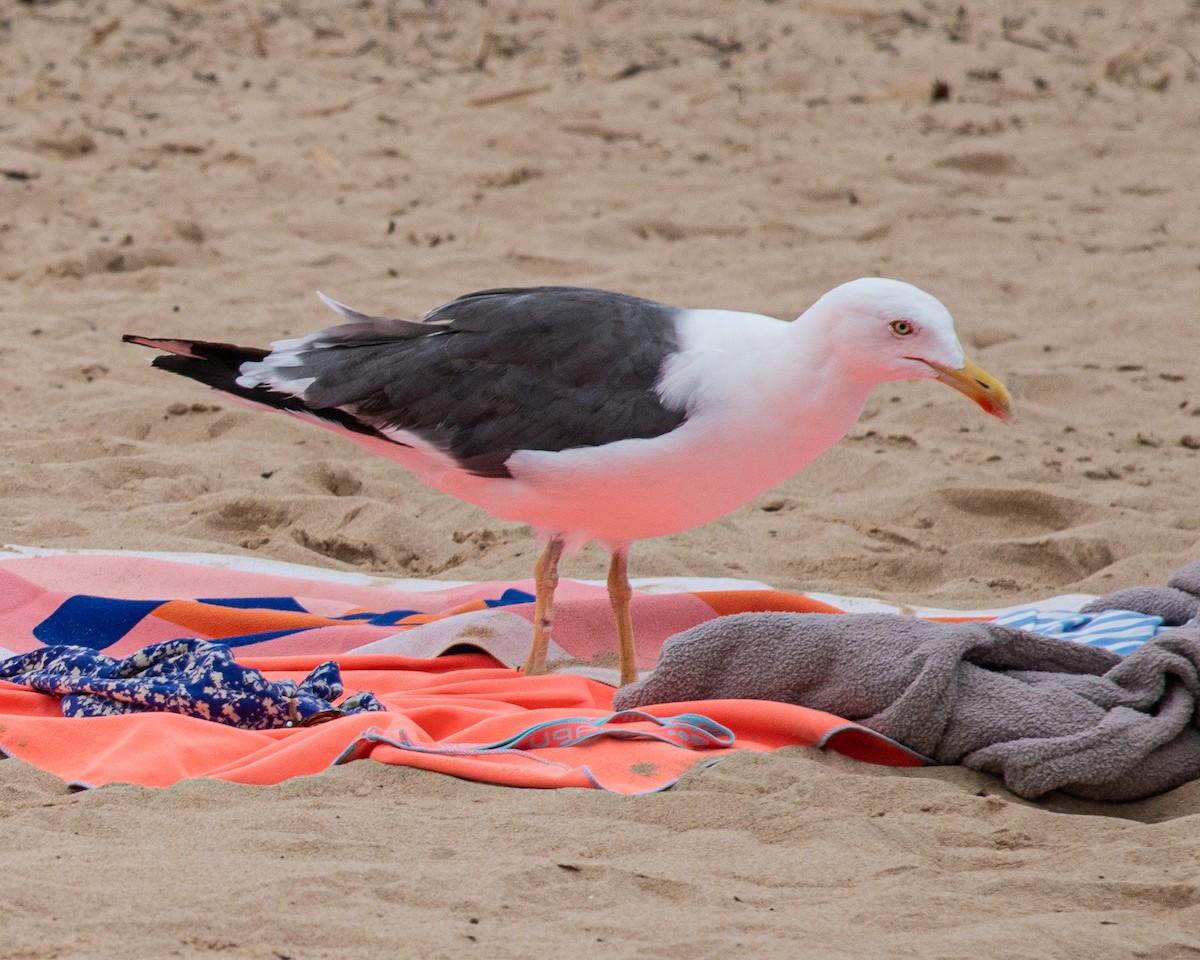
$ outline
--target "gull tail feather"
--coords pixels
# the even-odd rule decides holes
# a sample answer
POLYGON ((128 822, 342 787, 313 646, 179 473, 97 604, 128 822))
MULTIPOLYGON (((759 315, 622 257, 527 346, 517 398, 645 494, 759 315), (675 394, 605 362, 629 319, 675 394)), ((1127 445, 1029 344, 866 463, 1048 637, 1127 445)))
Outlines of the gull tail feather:
POLYGON ((368 436, 391 443, 397 443, 370 424, 363 422, 347 411, 337 407, 317 408, 309 405, 299 396, 262 385, 245 385, 239 382, 243 364, 261 361, 270 351, 224 343, 124 335, 123 341, 167 351, 152 361, 154 367, 195 380, 235 399, 260 408, 276 410, 316 422, 339 432, 368 436))

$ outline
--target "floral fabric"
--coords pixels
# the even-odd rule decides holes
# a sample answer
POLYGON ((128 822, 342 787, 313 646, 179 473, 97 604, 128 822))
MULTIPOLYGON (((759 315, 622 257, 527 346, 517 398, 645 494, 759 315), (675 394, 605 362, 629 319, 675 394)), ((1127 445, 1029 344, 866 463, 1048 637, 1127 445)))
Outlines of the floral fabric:
POLYGON ((260 671, 237 663, 228 645, 195 639, 180 639, 150 645, 123 659, 116 659, 86 647, 62 645, 44 647, 0 661, 0 678, 61 697, 63 714, 68 717, 93 717, 126 713, 163 712, 183 714, 253 731, 309 724, 337 716, 368 711, 382 711, 386 709, 370 692, 359 693, 334 706, 343 693, 339 667, 333 660, 318 665, 303 681, 270 680, 260 671))

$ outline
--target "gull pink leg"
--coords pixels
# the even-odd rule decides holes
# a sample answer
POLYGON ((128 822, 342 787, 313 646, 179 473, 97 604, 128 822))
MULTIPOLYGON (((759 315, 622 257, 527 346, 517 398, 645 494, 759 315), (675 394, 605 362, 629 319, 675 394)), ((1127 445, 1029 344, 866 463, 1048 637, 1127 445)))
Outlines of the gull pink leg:
POLYGON ((526 675, 540 675, 546 672, 548 648, 552 633, 554 593, 558 582, 557 566, 564 547, 564 541, 556 536, 548 542, 534 567, 535 593, 535 605, 533 638, 529 653, 522 668, 526 675))
POLYGON ((630 609, 632 590, 627 574, 627 563, 628 547, 621 547, 613 550, 608 576, 607 585, 617 630, 620 674, 620 686, 635 682, 638 678, 633 630, 630 609))

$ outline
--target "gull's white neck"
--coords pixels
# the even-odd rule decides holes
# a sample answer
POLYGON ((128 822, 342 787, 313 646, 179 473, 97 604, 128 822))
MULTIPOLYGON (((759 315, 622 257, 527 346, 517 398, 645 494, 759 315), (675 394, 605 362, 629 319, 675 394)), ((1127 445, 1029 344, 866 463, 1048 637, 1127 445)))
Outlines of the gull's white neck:
POLYGON ((838 344, 819 308, 815 307, 791 323, 760 315, 710 310, 690 310, 680 324, 681 352, 669 362, 659 391, 665 401, 685 406, 691 417, 742 421, 743 438, 766 437, 779 455, 794 464, 788 472, 793 472, 846 434, 859 417, 873 384, 864 380, 853 359, 838 344))

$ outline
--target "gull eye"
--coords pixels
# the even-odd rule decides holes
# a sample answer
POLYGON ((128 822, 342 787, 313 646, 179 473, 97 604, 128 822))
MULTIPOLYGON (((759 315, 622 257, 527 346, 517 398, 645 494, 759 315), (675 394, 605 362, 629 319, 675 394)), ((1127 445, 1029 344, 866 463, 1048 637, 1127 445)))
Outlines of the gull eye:
POLYGON ((889 324, 890 328, 895 335, 900 336, 908 336, 915 332, 916 327, 912 321, 905 319, 899 319, 893 321, 889 324))

